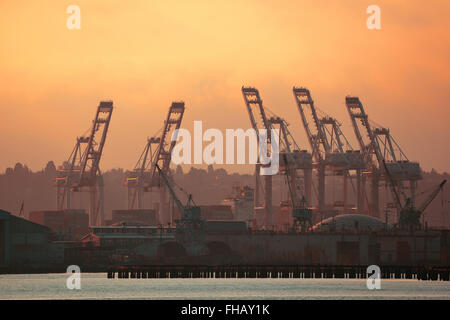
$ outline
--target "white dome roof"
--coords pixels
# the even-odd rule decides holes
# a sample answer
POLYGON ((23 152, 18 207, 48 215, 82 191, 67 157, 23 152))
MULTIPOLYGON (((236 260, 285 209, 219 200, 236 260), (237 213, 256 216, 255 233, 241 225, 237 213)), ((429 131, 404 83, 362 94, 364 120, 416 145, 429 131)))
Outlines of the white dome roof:
POLYGON ((381 220, 370 216, 358 214, 342 214, 344 215, 339 215, 323 220, 312 227, 313 230, 318 231, 370 231, 385 230, 386 224, 381 220))

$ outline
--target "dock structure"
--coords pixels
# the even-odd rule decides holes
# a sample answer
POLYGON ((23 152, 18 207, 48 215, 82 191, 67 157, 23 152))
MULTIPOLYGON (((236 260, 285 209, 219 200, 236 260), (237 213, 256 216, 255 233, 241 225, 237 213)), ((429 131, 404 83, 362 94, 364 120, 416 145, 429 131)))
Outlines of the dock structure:
MULTIPOLYGON (((111 279, 117 278, 124 279, 151 279, 174 278, 289 278, 312 279, 366 279, 373 274, 367 274, 367 266, 335 266, 313 265, 291 265, 287 266, 275 265, 265 265, 261 266, 251 265, 222 265, 218 266, 188 265, 153 265, 149 266, 123 266, 116 268, 109 268, 107 272, 107 277, 111 279)), ((446 266, 380 266, 381 274, 381 279, 409 279, 439 281, 449 281, 450 267, 446 266)))

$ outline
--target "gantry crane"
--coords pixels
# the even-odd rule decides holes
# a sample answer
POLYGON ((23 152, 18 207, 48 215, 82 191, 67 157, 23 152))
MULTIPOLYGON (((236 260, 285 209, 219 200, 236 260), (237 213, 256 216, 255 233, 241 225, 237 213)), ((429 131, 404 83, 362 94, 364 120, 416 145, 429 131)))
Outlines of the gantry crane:
POLYGON ((104 215, 103 178, 99 166, 103 150, 113 109, 113 101, 101 101, 98 107, 89 135, 78 137, 75 147, 70 156, 68 161, 57 169, 57 176, 55 180, 55 184, 57 188, 57 210, 71 209, 71 192, 75 192, 88 191, 90 195, 89 221, 91 226, 98 225, 102 225, 104 221, 104 215))
MULTIPOLYGON (((415 199, 415 192, 418 180, 422 179, 421 169, 419 163, 409 161, 399 146, 395 141, 390 134, 389 129, 380 127, 372 128, 367 115, 361 102, 358 97, 354 97, 346 96, 346 104, 358 142, 363 153, 364 159, 367 169, 366 173, 371 179, 370 192, 369 214, 379 218, 379 184, 381 179, 387 180, 385 167, 389 170, 393 183, 391 190, 393 200, 398 196, 405 199, 409 198, 414 205, 415 199), (410 181, 410 196, 406 195, 403 181, 410 181), (397 195, 392 191, 396 191, 397 195)), ((397 209, 398 215, 402 209, 398 201, 394 201, 394 205, 397 209)))
POLYGON ((330 147, 326 138, 325 133, 321 125, 309 90, 305 88, 298 88, 294 87, 293 90, 294 95, 301 117, 302 121, 311 149, 314 161, 314 165, 316 168, 318 176, 318 208, 321 213, 325 210, 325 155, 330 152, 330 147), (307 110, 309 111, 309 117, 307 112, 307 110), (312 125, 309 124, 311 120, 312 125))
POLYGON ((180 127, 185 109, 184 102, 173 102, 169 109, 160 137, 152 137, 147 140, 147 144, 138 161, 133 171, 127 173, 127 177, 125 183, 128 189, 128 209, 132 210, 137 206, 138 209, 143 209, 143 192, 148 192, 155 188, 159 189, 160 197, 160 222, 165 225, 171 221, 165 206, 166 202, 166 189, 165 184, 159 184, 160 175, 156 174, 156 166, 157 164, 168 177, 172 151, 176 143, 176 136, 172 137, 180 127))
POLYGON ((361 200, 360 183, 361 171, 364 167, 364 162, 361 153, 353 150, 341 130, 339 122, 335 119, 327 115, 320 118, 309 90, 302 87, 294 87, 293 92, 306 134, 311 148, 314 161, 314 167, 316 168, 318 177, 318 209, 322 214, 325 210, 325 201, 326 197, 325 186, 325 177, 326 169, 331 169, 335 175, 339 175, 343 176, 343 190, 342 201, 337 201, 332 205, 337 206, 342 206, 344 213, 347 211, 347 183, 350 176, 349 170, 356 170, 357 190, 355 190, 357 206, 357 211, 359 211, 361 206, 361 200))
MULTIPOLYGON (((271 134, 270 125, 265 113, 265 112, 259 92, 256 88, 248 87, 242 87, 242 92, 249 116, 252 127, 255 131, 258 141, 258 146, 260 150, 262 148, 259 145, 260 140, 259 133, 259 129, 266 130, 267 142, 267 152, 270 153, 271 147, 271 134)), ((272 175, 264 175, 264 203, 265 221, 264 223, 266 228, 273 225, 272 208, 272 175)), ((259 156, 255 169, 255 195, 254 200, 255 208, 260 206, 260 193, 261 185, 260 172, 261 166, 259 156)))

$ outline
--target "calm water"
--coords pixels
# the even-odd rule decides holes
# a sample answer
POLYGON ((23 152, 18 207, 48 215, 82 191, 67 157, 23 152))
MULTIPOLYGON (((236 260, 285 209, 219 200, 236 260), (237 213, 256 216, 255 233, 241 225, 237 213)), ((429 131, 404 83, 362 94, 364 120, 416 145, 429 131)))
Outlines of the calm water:
POLYGON ((0 299, 209 299, 356 299, 450 299, 450 282, 424 282, 416 280, 381 280, 381 290, 368 290, 364 279, 215 279, 107 279, 105 274, 82 274, 80 290, 70 290, 66 288, 67 274, 0 275, 0 299))

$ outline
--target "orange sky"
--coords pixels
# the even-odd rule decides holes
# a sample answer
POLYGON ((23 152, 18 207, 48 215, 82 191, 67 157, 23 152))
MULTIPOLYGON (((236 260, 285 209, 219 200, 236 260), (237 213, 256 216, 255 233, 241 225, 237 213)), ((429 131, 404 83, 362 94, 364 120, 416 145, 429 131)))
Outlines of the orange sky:
MULTIPOLYGON (((211 1, 82 1, 31 1, 0 1, 0 78, 0 151, 0 172, 20 161, 36 171, 42 169, 49 159, 59 163, 68 158, 78 135, 83 134, 89 127, 99 101, 103 99, 113 99, 115 107, 101 166, 103 170, 119 167, 127 169, 133 167, 149 136, 160 128, 172 101, 183 100, 187 103, 183 127, 191 129, 194 120, 204 120, 203 128, 246 128, 250 126, 240 90, 242 84, 258 87, 267 107, 289 121, 291 130, 302 147, 309 148, 291 90, 293 85, 309 87, 318 107, 337 118, 344 124, 343 131, 356 148, 356 144, 345 105, 345 95, 359 95, 370 118, 388 127, 409 158, 420 162, 424 170, 450 171, 450 104, 450 1, 382 1, 211 1), (366 29, 366 7, 374 3, 381 7, 381 31, 366 29), (66 25, 66 7, 75 3, 81 7, 81 30, 67 30, 66 25)), ((232 171, 249 169, 225 167, 232 171)))

